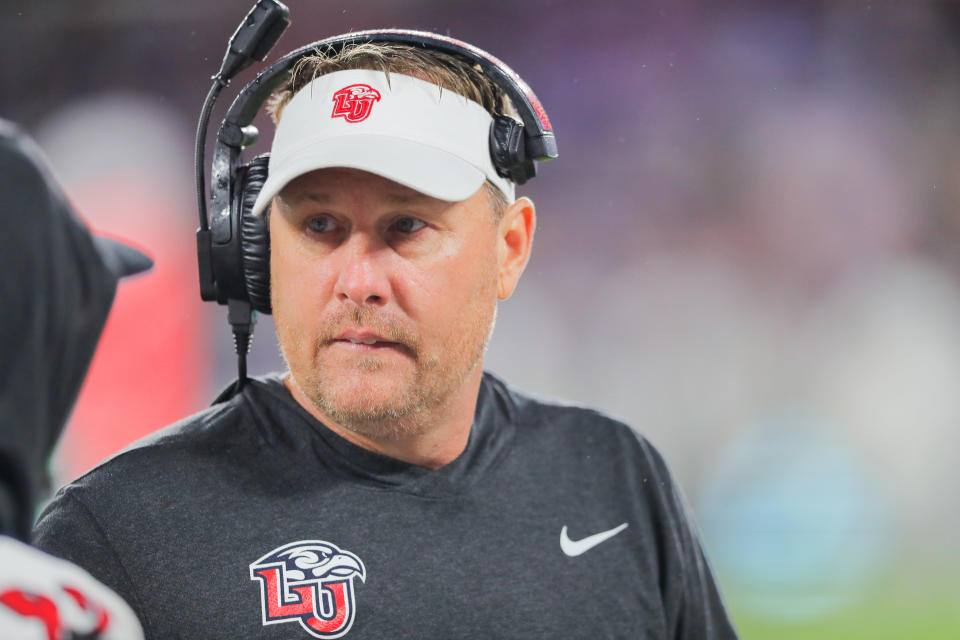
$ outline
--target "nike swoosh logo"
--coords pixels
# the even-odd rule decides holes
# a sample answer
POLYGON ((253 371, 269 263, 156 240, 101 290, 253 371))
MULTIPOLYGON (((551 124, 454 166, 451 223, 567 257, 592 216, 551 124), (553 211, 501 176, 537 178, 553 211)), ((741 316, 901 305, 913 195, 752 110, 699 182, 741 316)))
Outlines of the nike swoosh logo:
POLYGON ((563 526, 560 536, 560 544, 562 552, 570 557, 576 557, 616 535, 627 527, 629 523, 623 523, 615 528, 592 535, 576 541, 571 540, 567 534, 567 526, 563 526))

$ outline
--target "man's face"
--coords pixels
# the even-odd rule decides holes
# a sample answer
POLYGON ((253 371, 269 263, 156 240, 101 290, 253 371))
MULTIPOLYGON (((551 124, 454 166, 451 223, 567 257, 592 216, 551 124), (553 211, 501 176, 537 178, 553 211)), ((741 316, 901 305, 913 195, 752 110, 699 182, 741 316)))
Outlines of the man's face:
POLYGON ((498 224, 493 221, 485 188, 460 203, 435 199, 376 175, 353 169, 332 168, 314 171, 293 180, 274 200, 270 215, 272 307, 280 345, 296 385, 322 413, 335 422, 365 436, 382 438, 405 435, 418 411, 440 406, 477 375, 494 319, 498 289, 498 224))

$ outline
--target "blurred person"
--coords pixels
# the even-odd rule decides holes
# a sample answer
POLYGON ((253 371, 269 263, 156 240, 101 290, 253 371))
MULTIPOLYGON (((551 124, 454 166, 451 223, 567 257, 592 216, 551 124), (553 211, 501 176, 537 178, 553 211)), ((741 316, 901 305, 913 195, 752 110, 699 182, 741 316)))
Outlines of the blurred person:
POLYGON ((377 638, 538 637, 736 638, 683 499, 659 453, 632 429, 593 410, 534 400, 482 370, 498 303, 512 295, 530 255, 536 214, 529 198, 516 198, 513 177, 500 171, 489 142, 496 118, 513 116, 503 87, 470 60, 446 51, 383 40, 306 54, 271 102, 277 128, 260 192, 241 196, 250 221, 265 225, 270 306, 288 372, 240 382, 209 409, 144 440, 63 489, 40 517, 36 530, 41 547, 73 559, 133 602, 150 637, 377 638))
POLYGON ((0 199, 4 208, 4 228, 0 238, 0 302, 3 306, 0 352, 3 365, 0 386, 0 637, 12 640, 82 638, 133 640, 144 637, 134 614, 122 599, 81 568, 26 545, 37 502, 47 490, 47 463, 82 383, 112 303, 118 278, 150 268, 150 259, 129 246, 101 237, 93 237, 60 191, 35 144, 13 124, 0 120, 0 199))
POLYGON ((196 299, 196 292, 183 284, 196 276, 195 248, 182 239, 194 229, 189 171, 184 168, 181 154, 190 147, 182 120, 159 97, 120 91, 111 91, 68 100, 38 123, 35 135, 39 144, 57 163, 57 179, 90 225, 149 248, 156 263, 149 276, 125 285, 113 304, 109 319, 52 465, 57 486, 74 479, 124 447, 207 404, 212 388, 207 311, 196 299))

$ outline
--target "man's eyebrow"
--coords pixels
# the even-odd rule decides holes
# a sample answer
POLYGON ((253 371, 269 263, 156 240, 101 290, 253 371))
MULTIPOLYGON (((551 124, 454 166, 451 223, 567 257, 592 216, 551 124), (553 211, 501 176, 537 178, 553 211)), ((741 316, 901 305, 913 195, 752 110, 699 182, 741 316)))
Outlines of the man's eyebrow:
POLYGON ((425 194, 414 191, 407 193, 395 193, 386 195, 385 200, 393 205, 410 205, 435 200, 435 199, 425 194))
POLYGON ((292 204, 298 204, 305 201, 309 201, 318 204, 328 204, 333 199, 329 194, 322 192, 304 192, 284 193, 282 190, 278 195, 282 200, 292 204))
MULTIPOLYGON (((328 204, 333 201, 333 196, 326 192, 304 192, 284 193, 281 191, 278 195, 281 199, 291 204, 298 204, 304 202, 310 202, 322 205, 328 204)), ((409 193, 397 193, 384 195, 384 199, 390 204, 396 206, 412 205, 435 200, 434 198, 419 192, 413 191, 409 193)))

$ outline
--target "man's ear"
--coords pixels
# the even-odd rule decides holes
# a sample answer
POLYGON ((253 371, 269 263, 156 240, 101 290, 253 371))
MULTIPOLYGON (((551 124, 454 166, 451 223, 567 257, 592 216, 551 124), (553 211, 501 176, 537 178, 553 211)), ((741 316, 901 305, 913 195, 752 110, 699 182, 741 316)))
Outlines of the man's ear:
POLYGON ((508 207, 499 223, 498 232, 498 263, 499 267, 498 296, 499 300, 506 300, 512 294, 529 259, 536 223, 534 203, 528 197, 521 197, 508 207))

